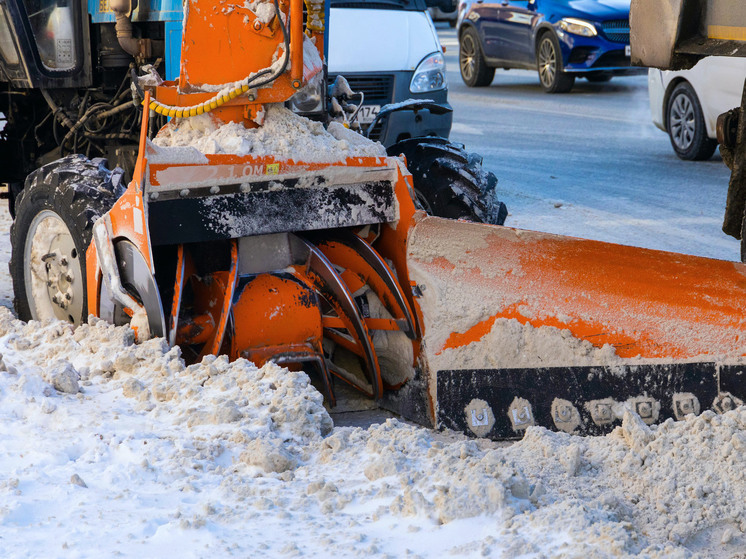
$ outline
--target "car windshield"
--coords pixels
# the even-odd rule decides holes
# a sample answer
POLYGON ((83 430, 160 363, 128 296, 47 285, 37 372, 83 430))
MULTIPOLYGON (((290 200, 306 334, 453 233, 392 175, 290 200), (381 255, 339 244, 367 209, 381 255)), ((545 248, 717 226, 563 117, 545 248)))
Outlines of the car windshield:
POLYGON ((426 7, 425 0, 331 0, 330 6, 336 8, 350 8, 403 10, 414 11, 425 11, 426 7))

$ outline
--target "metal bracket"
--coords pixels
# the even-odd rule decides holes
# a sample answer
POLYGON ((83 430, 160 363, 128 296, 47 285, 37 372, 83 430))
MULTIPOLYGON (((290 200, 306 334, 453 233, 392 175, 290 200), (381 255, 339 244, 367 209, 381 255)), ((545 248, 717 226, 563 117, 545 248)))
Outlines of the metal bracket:
POLYGON ((93 238, 104 282, 115 301, 121 304, 125 309, 129 309, 132 313, 132 325, 135 330, 138 341, 145 341, 151 337, 147 316, 147 312, 144 306, 139 303, 124 290, 119 273, 112 240, 111 225, 106 215, 97 220, 93 227, 93 238))

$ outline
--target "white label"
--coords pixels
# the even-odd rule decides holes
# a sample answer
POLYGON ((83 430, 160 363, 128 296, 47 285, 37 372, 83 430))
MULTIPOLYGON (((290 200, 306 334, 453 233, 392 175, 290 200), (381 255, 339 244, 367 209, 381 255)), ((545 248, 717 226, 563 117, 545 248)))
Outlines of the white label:
POLYGON ((73 46, 72 39, 56 39, 56 61, 59 67, 67 67, 73 64, 73 46))
POLYGON ((374 121, 380 110, 380 105, 363 105, 360 109, 358 113, 357 119, 360 124, 368 124, 374 121))

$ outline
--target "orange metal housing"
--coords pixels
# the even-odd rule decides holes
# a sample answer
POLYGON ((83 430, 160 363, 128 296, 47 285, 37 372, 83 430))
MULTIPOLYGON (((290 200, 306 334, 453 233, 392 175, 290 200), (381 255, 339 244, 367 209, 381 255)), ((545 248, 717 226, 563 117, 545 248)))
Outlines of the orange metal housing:
POLYGON ((303 30, 303 0, 284 0, 279 3, 280 11, 287 23, 290 51, 286 53, 279 15, 273 15, 269 21, 262 20, 243 3, 231 0, 188 0, 185 4, 185 24, 182 45, 180 77, 178 81, 165 82, 156 88, 156 99, 167 106, 188 107, 198 105, 212 99, 222 91, 228 102, 213 104, 213 116, 223 121, 243 122, 248 127, 256 126, 254 119, 258 116, 262 104, 285 102, 322 70, 323 32, 309 32, 308 37, 303 30), (265 77, 274 77, 269 84, 238 94, 231 92, 242 80, 253 76, 263 82, 265 77), (304 56, 304 45, 307 41, 316 51, 315 57, 304 56), (288 71, 278 74, 286 55, 288 62, 288 71))
MULTIPOLYGON (((608 343, 623 358, 672 359, 711 358, 746 355, 746 265, 737 263, 502 227, 463 223, 428 216, 413 228, 409 237, 408 262, 413 277, 433 293, 444 293, 448 286, 458 286, 458 292, 472 303, 473 320, 470 327, 457 331, 429 346, 434 355, 482 340, 498 319, 511 319, 534 327, 549 326, 570 331, 574 337, 587 341, 598 348, 608 343)), ((457 322, 448 309, 438 306, 438 316, 425 314, 425 325, 457 322)))

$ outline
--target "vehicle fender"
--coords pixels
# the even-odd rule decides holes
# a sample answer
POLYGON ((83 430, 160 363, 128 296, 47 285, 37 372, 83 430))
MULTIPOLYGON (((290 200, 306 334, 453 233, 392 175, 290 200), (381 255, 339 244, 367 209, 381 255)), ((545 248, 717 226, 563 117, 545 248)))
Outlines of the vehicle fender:
POLYGON ((546 31, 556 34, 554 27, 548 20, 544 20, 537 24, 533 31, 532 43, 531 44, 532 54, 535 59, 536 56, 537 44, 540 36, 546 31))

